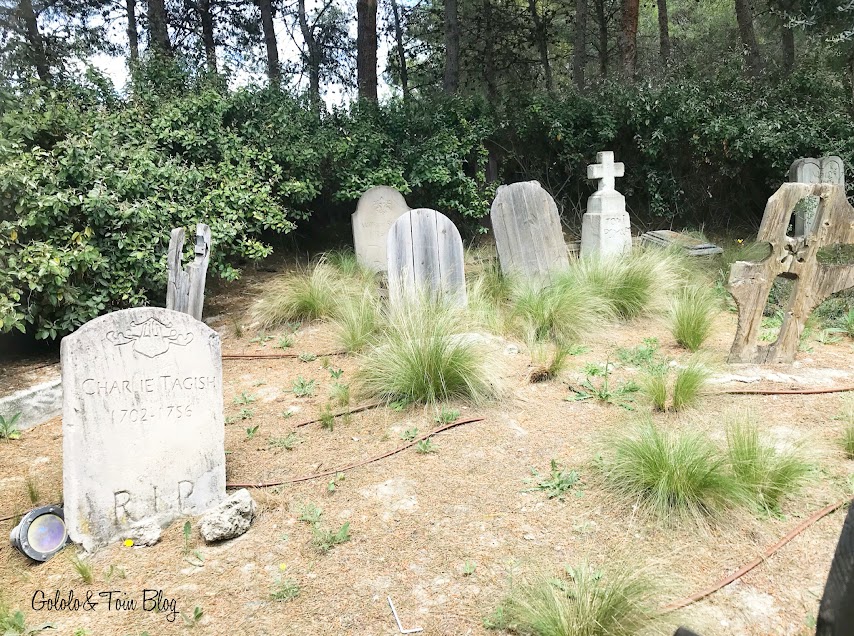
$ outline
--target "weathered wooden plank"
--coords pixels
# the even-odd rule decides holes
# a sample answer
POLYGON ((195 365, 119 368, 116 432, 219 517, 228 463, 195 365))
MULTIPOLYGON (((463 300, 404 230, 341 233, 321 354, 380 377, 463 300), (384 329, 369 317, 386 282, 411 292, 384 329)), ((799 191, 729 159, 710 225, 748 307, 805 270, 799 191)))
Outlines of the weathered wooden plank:
POLYGON ((167 259, 168 274, 167 287, 166 308, 181 312, 186 313, 186 293, 189 283, 187 275, 181 264, 185 232, 184 228, 176 228, 171 231, 167 259))
POLYGON ((171 231, 169 249, 167 257, 168 273, 166 305, 168 309, 190 314, 197 319, 201 319, 203 309, 206 275, 209 261, 211 242, 211 230, 206 224, 197 224, 194 262, 183 268, 181 264, 185 232, 183 228, 176 228, 171 231))

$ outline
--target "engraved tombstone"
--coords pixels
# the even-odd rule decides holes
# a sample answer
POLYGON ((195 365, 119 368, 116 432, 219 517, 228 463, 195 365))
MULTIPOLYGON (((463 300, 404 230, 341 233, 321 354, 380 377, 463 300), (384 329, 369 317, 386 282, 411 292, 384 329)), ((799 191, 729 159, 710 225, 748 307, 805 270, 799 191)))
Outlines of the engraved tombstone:
POLYGON ((134 308, 107 314, 89 322, 61 341, 61 358, 63 390, 63 482, 65 519, 71 539, 89 549, 123 537, 140 522, 164 524, 183 514, 199 514, 225 498, 225 464, 220 337, 215 331, 187 314, 160 308, 134 308))
POLYGON ((588 199, 586 212, 582 218, 581 256, 585 257, 596 256, 605 257, 629 252, 632 246, 629 216, 625 208, 625 198, 615 188, 615 177, 622 177, 624 173, 624 163, 614 163, 614 152, 597 152, 597 164, 588 166, 588 179, 599 179, 597 191, 588 199))
POLYGON ((360 198, 355 212, 352 216, 352 222, 355 250, 358 263, 374 272, 385 271, 387 266, 387 245, 386 241, 389 229, 398 217, 410 210, 403 196, 395 189, 385 186, 377 186, 366 191, 360 198))
POLYGON ((425 296, 464 306, 467 302, 464 268, 464 253, 461 237, 455 225, 444 215, 431 209, 419 208, 406 213, 396 220, 389 231, 387 240, 389 297, 392 303, 400 302, 401 299, 425 296))
MULTIPOLYGON (((822 183, 845 186, 844 175, 844 163, 839 156, 827 156, 819 159, 813 158, 801 158, 792 163, 788 175, 788 182, 813 184, 822 183)), ((818 205, 817 197, 811 196, 797 203, 794 212, 794 229, 793 236, 803 236, 811 232, 813 223, 818 205)))
POLYGON ((492 205, 490 215, 502 271, 506 274, 515 273, 530 279, 548 279, 550 272, 568 267, 568 257, 556 204, 552 198, 536 180, 499 187, 492 205))

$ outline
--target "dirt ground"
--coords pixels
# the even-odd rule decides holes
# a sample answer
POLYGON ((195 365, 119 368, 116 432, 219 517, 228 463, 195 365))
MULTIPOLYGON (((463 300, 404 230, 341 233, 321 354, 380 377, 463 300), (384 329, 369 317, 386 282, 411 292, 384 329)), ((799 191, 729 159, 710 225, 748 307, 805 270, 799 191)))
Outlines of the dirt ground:
MULTIPOLYGON (((584 341, 590 350, 574 357, 556 382, 528 384, 529 355, 501 352, 501 374, 509 378, 509 392, 501 401, 482 407, 450 405, 465 415, 485 418, 436 436, 437 453, 420 454, 413 448, 346 473, 330 492, 330 477, 280 487, 252 490, 261 511, 248 534, 218 545, 206 545, 198 535, 195 518, 188 552, 182 534, 183 521, 174 521, 154 548, 111 545, 89 557, 95 580, 86 585, 70 562, 79 549, 71 546, 45 564, 33 564, 6 544, 0 542, 0 591, 9 607, 23 611, 30 626, 51 622, 62 635, 220 634, 275 635, 389 635, 399 633, 386 598, 392 597, 405 629, 422 627, 427 635, 501 634, 484 628, 483 621, 507 593, 512 581, 534 572, 559 573, 568 565, 627 562, 658 582, 661 605, 702 589, 752 559, 814 511, 849 494, 854 463, 845 459, 836 442, 843 425, 835 419, 850 400, 845 393, 807 396, 707 395, 694 410, 653 416, 662 427, 706 430, 721 441, 726 420, 749 411, 780 444, 801 443, 817 468, 804 488, 784 501, 782 518, 758 517, 739 510, 704 528, 690 523, 665 526, 638 513, 631 503, 614 498, 601 484, 593 459, 603 448, 602 435, 650 412, 641 402, 635 412, 593 400, 568 402, 568 385, 581 382, 584 364, 614 361, 616 348, 640 345, 644 337, 657 337, 666 356, 684 357, 661 321, 647 319, 615 326, 584 341), (144 589, 160 589, 180 613, 109 609, 102 603, 90 611, 34 611, 31 604, 37 592, 76 596, 118 589, 116 597, 140 600, 144 589), (546 474, 552 457, 581 473, 581 494, 558 501, 532 488, 532 468, 546 474), (311 528, 298 519, 306 502, 322 508, 322 525, 334 529, 349 521, 352 539, 321 555, 313 546, 311 528), (300 587, 299 597, 285 603, 270 599, 279 578, 292 578, 300 587), (190 619, 197 606, 203 613, 193 626, 190 619)), ((269 481, 326 471, 400 446, 402 432, 413 427, 424 433, 436 426, 436 408, 373 409, 336 421, 333 431, 316 424, 295 426, 318 415, 334 381, 330 369, 342 369, 339 382, 350 383, 359 362, 352 356, 333 355, 312 360, 224 360, 227 480, 232 483, 269 481), (297 377, 317 382, 314 396, 295 397, 291 389, 297 377), (296 430, 299 442, 290 451, 269 443, 296 430), (249 404, 234 403, 243 394, 255 399, 249 404)), ((683 624, 706 636, 809 635, 845 512, 839 511, 821 520, 743 578, 702 601, 661 619, 661 634, 683 624)), ((61 421, 59 417, 0 445, 0 519, 32 507, 26 480, 38 491, 39 504, 61 501, 61 421)), ((242 316, 271 272, 216 291, 207 306, 207 321, 223 335, 223 353, 276 352, 277 337, 263 344, 242 316)), ((854 383, 851 341, 832 344, 811 343, 795 365, 773 370, 819 385, 854 383)), ((717 373, 750 376, 758 370, 723 363, 735 329, 735 314, 722 313, 706 349, 717 373)), ((304 324, 296 333, 291 352, 329 353, 338 349, 329 324, 304 324)), ((791 378, 777 377, 760 385, 790 388, 791 378)), ((630 379, 636 371, 619 366, 614 380, 630 379)), ((14 520, 3 520, 0 529, 8 533, 14 520)), ((710 387, 756 385, 735 383, 710 387)))

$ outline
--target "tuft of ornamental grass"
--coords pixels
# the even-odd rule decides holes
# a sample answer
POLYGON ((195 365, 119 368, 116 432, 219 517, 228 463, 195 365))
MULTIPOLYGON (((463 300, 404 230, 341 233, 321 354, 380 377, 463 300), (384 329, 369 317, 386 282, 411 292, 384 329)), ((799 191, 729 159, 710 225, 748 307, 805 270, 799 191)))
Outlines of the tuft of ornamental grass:
POLYGON ((262 328, 269 329, 297 320, 313 320, 332 317, 336 315, 343 296, 352 288, 335 268, 322 260, 312 267, 309 271, 291 274, 274 283, 263 294, 253 309, 253 316, 262 328))
POLYGON ((384 319, 375 346, 363 355, 356 379, 359 390, 365 396, 390 402, 397 401, 421 403, 430 403, 459 398, 479 403, 497 395, 498 388, 492 377, 494 363, 476 334, 465 333, 464 312, 458 308, 422 299, 402 303, 390 309, 384 319))
POLYGON ((368 278, 372 276, 371 272, 359 264, 355 252, 350 249, 342 249, 340 250, 333 250, 326 252, 322 255, 321 260, 324 261, 343 275, 349 277, 364 277, 368 278))
POLYGON ((495 627, 506 629, 513 633, 529 636, 634 636, 652 625, 656 618, 653 606, 654 587, 644 576, 625 568, 600 571, 585 565, 569 570, 565 578, 541 578, 523 582, 514 587, 499 611, 500 621, 495 627))
POLYGON ((848 423, 843 431, 840 442, 843 450, 847 459, 854 459, 854 424, 848 423))
POLYGON ((535 282, 521 282, 514 287, 511 300, 511 317, 524 339, 530 343, 549 341, 564 345, 577 341, 584 334, 613 317, 608 304, 586 283, 578 281, 567 272, 555 274, 551 283, 543 288, 535 282))
POLYGON ((717 300, 712 292, 708 288, 697 286, 688 286, 678 291, 674 297, 670 309, 670 329, 677 343, 691 351, 697 351, 708 337, 711 331, 714 316, 717 311, 717 300))
POLYGON ((668 375, 669 367, 665 364, 655 364, 650 366, 641 373, 639 380, 641 393, 647 396, 651 402, 654 410, 665 412, 668 406, 668 375))
POLYGON ((621 319, 627 320, 646 314, 663 312, 670 294, 678 287, 681 278, 688 267, 685 263, 685 257, 669 250, 642 250, 638 249, 625 256, 606 258, 591 257, 578 259, 567 272, 568 279, 574 280, 575 284, 589 289, 609 305, 612 313, 621 319))
POLYGON ((496 261, 485 264, 478 272, 467 277, 468 306, 467 311, 472 323, 489 331, 496 334, 504 334, 512 331, 508 308, 511 295, 516 283, 513 279, 502 274, 496 261))
POLYGON ((726 508, 744 501, 745 495, 739 484, 726 469, 726 462, 717 448, 704 433, 690 431, 684 432, 662 431, 649 420, 630 428, 627 432, 615 434, 607 441, 612 450, 611 457, 603 461, 606 482, 611 489, 620 495, 637 502, 650 513, 662 520, 687 517, 699 521, 716 516, 726 508))
POLYGON ((572 347, 562 344, 555 344, 550 350, 542 343, 533 343, 531 347, 532 355, 532 361, 535 365, 529 377, 531 383, 536 383, 555 379, 565 367, 568 356, 572 354, 572 347))
POLYGON ((756 506, 763 511, 778 513, 784 496, 797 490, 803 480, 811 470, 811 466, 801 455, 797 448, 789 450, 779 450, 773 445, 762 439, 755 423, 748 421, 738 421, 729 425, 726 432, 727 442, 727 458, 733 475, 753 500, 756 506))
POLYGON ((672 408, 676 411, 681 411, 696 404, 711 376, 711 372, 707 367, 696 360, 692 360, 685 365, 676 368, 672 392, 672 408))
POLYGON ((356 352, 365 348, 375 337, 380 323, 380 303, 376 293, 372 290, 366 290, 359 296, 342 298, 335 315, 332 320, 339 343, 348 352, 356 352))

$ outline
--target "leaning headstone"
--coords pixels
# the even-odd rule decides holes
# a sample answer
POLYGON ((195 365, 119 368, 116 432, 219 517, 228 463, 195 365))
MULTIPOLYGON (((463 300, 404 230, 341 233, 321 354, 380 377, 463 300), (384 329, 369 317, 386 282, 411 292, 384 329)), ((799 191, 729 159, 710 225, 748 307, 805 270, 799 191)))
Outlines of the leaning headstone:
MULTIPOLYGON (((827 156, 819 159, 813 158, 801 158, 792 163, 788 175, 788 182, 813 184, 822 183, 845 186, 844 175, 844 163, 839 156, 827 156)), ((817 197, 808 197, 798 203, 795 209, 794 218, 794 236, 803 236, 811 232, 818 204, 817 197)))
POLYGON ((585 257, 598 256, 605 257, 630 252, 632 245, 632 241, 629 216, 625 208, 625 199, 615 188, 615 177, 622 177, 624 173, 624 163, 614 163, 614 153, 610 151, 597 153, 597 164, 588 166, 587 178, 599 180, 597 191, 588 199, 586 212, 582 218, 581 256, 585 257))
POLYGON ((689 235, 669 230, 658 230, 644 233, 640 238, 641 245, 648 245, 659 246, 665 248, 676 247, 681 248, 686 255, 694 257, 699 256, 709 256, 718 255, 723 253, 723 249, 716 245, 699 239, 689 235))
POLYGON ((398 218, 389 230, 387 242, 389 300, 395 304, 406 298, 413 298, 425 296, 464 306, 467 302, 464 269, 464 253, 461 237, 455 225, 444 215, 432 209, 421 208, 410 211, 398 218))
POLYGON ((160 308, 133 308, 108 314, 90 321, 61 341, 63 396, 63 482, 65 519, 71 539, 88 549, 134 534, 134 529, 151 520, 162 525, 181 515, 202 513, 225 498, 225 460, 220 337, 214 330, 186 314, 160 308))
POLYGON ((506 274, 514 273, 530 279, 548 279, 551 272, 568 267, 567 247, 564 240, 557 207, 553 199, 536 180, 499 187, 492 205, 490 215, 502 272, 506 274))
POLYGON ((401 193, 391 187, 378 186, 369 189, 360 197, 356 210, 352 217, 352 222, 355 250, 358 263, 374 272, 385 271, 387 266, 387 245, 386 241, 389 229, 396 220, 410 209, 401 193))
POLYGON ((181 260, 185 234, 184 228, 174 228, 171 233, 167 262, 168 272, 166 308, 188 314, 201 321, 204 300, 205 286, 211 246, 211 230, 206 224, 197 224, 194 247, 194 261, 182 269, 181 260))

